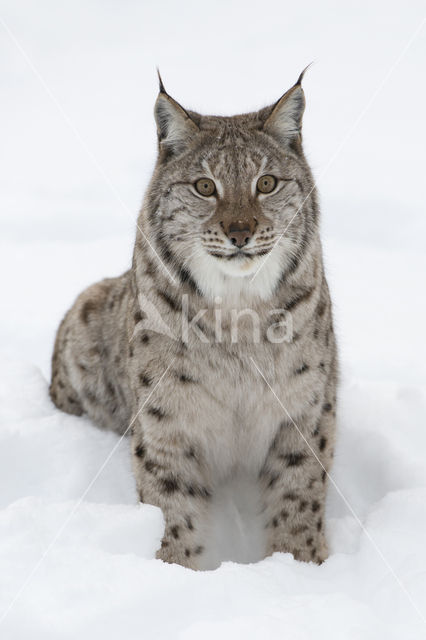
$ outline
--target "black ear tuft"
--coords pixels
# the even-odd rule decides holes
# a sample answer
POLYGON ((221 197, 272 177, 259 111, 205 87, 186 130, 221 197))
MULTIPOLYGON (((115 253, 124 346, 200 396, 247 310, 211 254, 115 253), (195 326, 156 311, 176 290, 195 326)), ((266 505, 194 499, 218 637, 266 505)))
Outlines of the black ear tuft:
POLYGON ((296 83, 295 82, 295 86, 297 85, 301 86, 305 73, 313 64, 313 62, 311 62, 304 68, 300 74, 298 79, 296 83))
POLYGON ((162 93, 167 94, 166 90, 165 89, 164 84, 161 77, 160 72, 158 67, 157 66, 157 71, 159 83, 159 92, 162 93))

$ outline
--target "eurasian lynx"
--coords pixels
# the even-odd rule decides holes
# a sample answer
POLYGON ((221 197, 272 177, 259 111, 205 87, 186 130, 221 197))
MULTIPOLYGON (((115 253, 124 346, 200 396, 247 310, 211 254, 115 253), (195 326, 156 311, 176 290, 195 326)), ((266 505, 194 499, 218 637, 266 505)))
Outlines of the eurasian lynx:
POLYGON ((323 269, 317 198, 313 179, 302 149, 301 124, 305 104, 301 75, 296 84, 271 106, 254 113, 229 117, 203 116, 183 108, 167 94, 162 83, 155 107, 159 150, 157 163, 141 210, 131 269, 120 277, 101 281, 82 293, 59 326, 53 358, 50 394, 57 407, 77 415, 85 413, 99 426, 131 433, 134 471, 140 500, 161 507, 167 525, 158 558, 196 569, 209 567, 208 549, 213 500, 220 489, 237 476, 256 486, 264 538, 263 557, 275 551, 291 552, 297 559, 321 563, 327 556, 324 523, 326 482, 334 445, 337 362, 329 293, 323 269))

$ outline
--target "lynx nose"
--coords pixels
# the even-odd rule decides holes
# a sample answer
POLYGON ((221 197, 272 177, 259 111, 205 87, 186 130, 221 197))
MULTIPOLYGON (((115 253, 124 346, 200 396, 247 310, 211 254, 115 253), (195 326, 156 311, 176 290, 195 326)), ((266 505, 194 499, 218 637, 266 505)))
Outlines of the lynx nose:
POLYGON ((248 223, 241 221, 233 222, 229 225, 226 234, 231 241, 234 246, 241 248, 245 246, 249 241, 253 234, 248 223))

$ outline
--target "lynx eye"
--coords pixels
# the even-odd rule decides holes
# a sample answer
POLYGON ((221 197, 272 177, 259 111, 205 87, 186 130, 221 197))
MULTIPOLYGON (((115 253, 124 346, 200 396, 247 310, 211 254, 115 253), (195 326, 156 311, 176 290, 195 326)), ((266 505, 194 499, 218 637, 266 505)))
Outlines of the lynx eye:
POLYGON ((271 175, 264 175, 259 178, 257 182, 257 190, 261 193, 267 194, 271 192, 275 189, 277 182, 276 178, 271 175))
POLYGON ((214 195, 216 191, 216 187, 214 181, 208 178, 200 178, 195 184, 195 188, 197 192, 206 197, 214 195))

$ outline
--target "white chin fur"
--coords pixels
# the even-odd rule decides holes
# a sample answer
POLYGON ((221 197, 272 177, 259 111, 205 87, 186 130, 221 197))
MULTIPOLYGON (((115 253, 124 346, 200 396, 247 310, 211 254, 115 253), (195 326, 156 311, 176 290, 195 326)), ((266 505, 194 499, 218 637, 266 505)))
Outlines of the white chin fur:
POLYGON ((230 260, 214 258, 220 271, 227 276, 236 277, 243 277, 254 274, 258 269, 262 262, 262 258, 265 259, 265 256, 260 257, 248 258, 249 257, 234 258, 230 260))
POLYGON ((203 251, 188 259, 187 264, 195 281, 205 297, 213 302, 216 297, 221 297, 224 302, 228 301, 234 304, 254 299, 266 300, 271 297, 282 273, 283 263, 282 247, 275 247, 269 254, 252 259, 246 258, 229 260, 216 258, 203 251))

